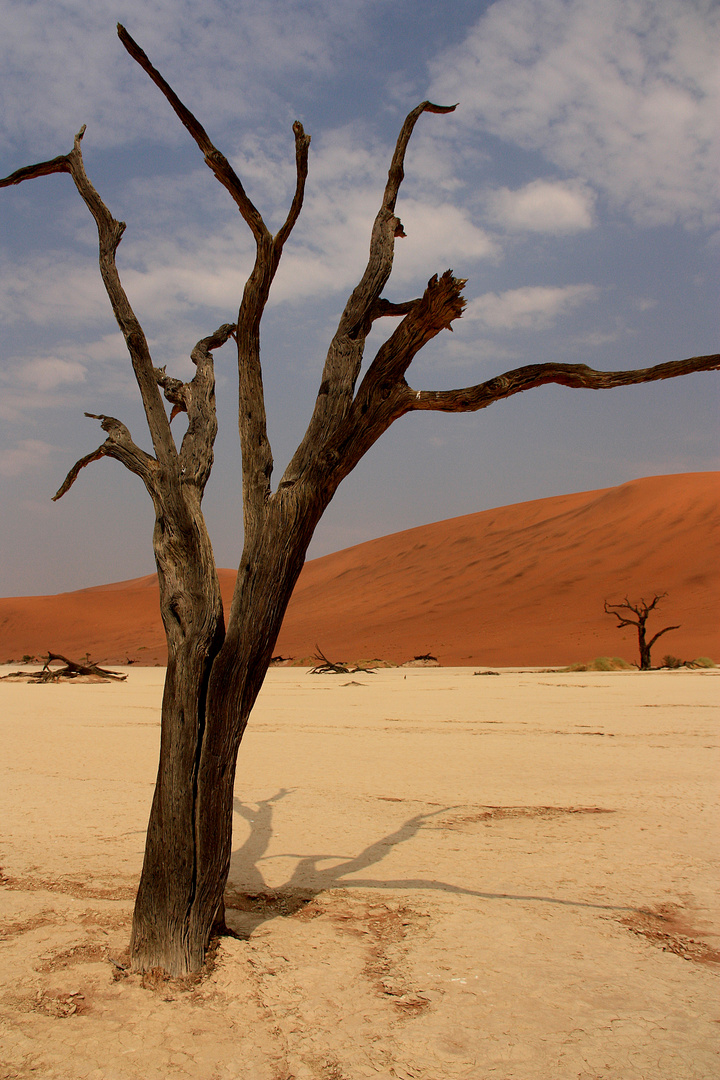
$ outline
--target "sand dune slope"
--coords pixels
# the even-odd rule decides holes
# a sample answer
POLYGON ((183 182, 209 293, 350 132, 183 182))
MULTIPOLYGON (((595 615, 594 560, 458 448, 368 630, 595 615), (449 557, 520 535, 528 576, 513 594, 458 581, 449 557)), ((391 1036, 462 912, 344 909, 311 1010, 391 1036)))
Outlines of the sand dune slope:
MULTIPOLYGON (((306 564, 289 608, 276 651, 285 656, 308 657, 317 645, 334 658, 378 657, 398 662, 429 651, 447 665, 536 665, 569 663, 603 655, 619 655, 634 661, 637 649, 631 630, 617 631, 614 621, 603 613, 603 600, 669 593, 651 629, 678 623, 682 626, 657 642, 654 660, 668 652, 685 659, 707 654, 720 661, 720 611, 718 472, 644 478, 613 488, 528 502, 431 524, 365 543, 306 564)), ((132 581, 50 597, 0 599, 0 660, 51 650, 118 662, 164 663, 166 657, 154 575, 132 581)), ((221 570, 223 593, 229 600, 235 573, 221 570)))
POLYGON ((350 657, 381 657, 399 661, 430 651, 445 664, 493 663, 499 665, 568 663, 608 654, 635 660, 636 639, 603 613, 603 601, 665 592, 669 593, 655 627, 681 623, 681 629, 660 639, 657 649, 684 657, 715 653, 720 661, 720 609, 718 473, 646 478, 614 488, 524 503, 428 525, 376 540, 309 563, 300 579, 277 646, 283 654, 300 654, 317 640, 325 652, 350 657))

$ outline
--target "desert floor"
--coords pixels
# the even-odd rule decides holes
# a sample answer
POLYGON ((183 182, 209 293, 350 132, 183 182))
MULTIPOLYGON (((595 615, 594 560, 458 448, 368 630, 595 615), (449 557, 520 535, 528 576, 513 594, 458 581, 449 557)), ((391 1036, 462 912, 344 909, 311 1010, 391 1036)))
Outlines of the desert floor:
POLYGON ((498 676, 474 677, 472 668, 388 670, 373 675, 311 676, 298 669, 271 670, 241 750, 227 918, 240 937, 222 939, 207 976, 188 986, 122 973, 157 759, 163 670, 130 668, 126 684, 0 685, 2 856, 0 980, 0 1077, 70 1080, 226 1080, 390 1080, 709 1080, 720 1075, 720 912, 717 899, 719 670, 702 672, 557 674, 503 670, 498 676))

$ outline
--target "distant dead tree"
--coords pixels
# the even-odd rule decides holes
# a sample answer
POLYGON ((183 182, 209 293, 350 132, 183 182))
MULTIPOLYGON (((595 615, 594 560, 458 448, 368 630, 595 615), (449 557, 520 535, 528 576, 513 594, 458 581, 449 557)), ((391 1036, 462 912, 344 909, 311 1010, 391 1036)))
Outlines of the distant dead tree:
POLYGON ((637 628, 640 657, 640 670, 651 670, 651 659, 650 652, 652 647, 661 636, 670 631, 679 628, 679 625, 666 627, 657 632, 648 642, 646 638, 646 622, 651 612, 655 609, 659 602, 667 597, 667 593, 653 595, 653 599, 648 603, 643 598, 632 603, 626 595, 623 602, 611 604, 605 601, 604 606, 605 612, 618 620, 617 629, 633 625, 637 628))
POLYGON ((285 221, 273 236, 231 165, 128 32, 120 25, 117 32, 126 50, 159 89, 204 156, 207 165, 228 193, 253 236, 257 254, 235 317, 196 343, 190 354, 196 371, 186 383, 154 365, 147 340, 121 282, 115 256, 126 225, 114 218, 86 174, 81 149, 83 125, 69 153, 19 169, 0 182, 3 187, 56 173, 68 174, 95 221, 98 233, 100 274, 125 342, 145 411, 154 453, 139 448, 125 424, 109 415, 89 413, 108 435, 102 444, 74 465, 54 498, 64 496, 85 466, 104 457, 116 459, 143 481, 156 511, 153 541, 169 658, 162 707, 160 760, 132 929, 130 962, 136 971, 160 968, 175 977, 200 970, 213 928, 224 926, 224 891, 230 864, 234 786, 239 745, 269 665, 281 624, 316 526, 341 483, 385 431, 403 415, 422 411, 472 412, 549 382, 572 388, 602 389, 666 379, 720 367, 718 353, 665 363, 647 369, 601 372, 580 364, 532 363, 467 388, 421 391, 410 386, 405 377, 416 353, 463 314, 463 281, 450 270, 431 276, 422 296, 395 302, 382 295, 391 273, 396 239, 405 235, 396 207, 407 145, 420 117, 454 110, 424 101, 409 113, 397 139, 380 208, 372 228, 367 266, 345 307, 327 353, 308 429, 278 484, 272 489, 273 458, 268 436, 260 354, 260 324, 283 250, 303 207, 310 139, 299 122, 294 123, 296 187, 285 221), (213 353, 231 339, 236 347, 239 384, 238 415, 242 460, 244 545, 226 626, 215 561, 200 503, 211 471, 217 426, 213 353), (398 324, 361 373, 366 340, 377 319, 398 318, 398 324), (178 412, 186 413, 188 427, 178 447, 170 423, 178 412))
POLYGON ((314 658, 318 661, 317 665, 310 669, 309 674, 349 674, 362 673, 375 674, 375 669, 353 665, 343 662, 334 662, 328 659, 316 644, 316 653, 314 658))

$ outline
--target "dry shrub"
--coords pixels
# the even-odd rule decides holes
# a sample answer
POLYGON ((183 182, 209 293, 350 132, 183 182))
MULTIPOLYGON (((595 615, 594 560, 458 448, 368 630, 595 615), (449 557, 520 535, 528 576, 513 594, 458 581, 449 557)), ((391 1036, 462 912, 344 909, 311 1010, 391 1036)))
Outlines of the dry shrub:
POLYGON ((615 671, 622 670, 631 670, 633 666, 623 659, 619 657, 596 657, 593 661, 586 663, 577 663, 560 670, 567 672, 615 671))

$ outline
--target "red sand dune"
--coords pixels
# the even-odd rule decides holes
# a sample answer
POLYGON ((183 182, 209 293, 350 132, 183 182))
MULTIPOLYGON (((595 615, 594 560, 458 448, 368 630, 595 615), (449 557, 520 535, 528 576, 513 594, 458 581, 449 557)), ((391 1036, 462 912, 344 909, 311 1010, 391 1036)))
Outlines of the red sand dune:
MULTIPOLYGON (((399 662, 430 651, 445 665, 560 665, 607 655, 637 660, 636 634, 632 629, 620 631, 603 611, 603 601, 669 593, 649 625, 651 631, 680 622, 681 628, 660 638, 652 658, 658 663, 667 652, 686 659, 707 655, 720 662, 719 485, 720 472, 643 478, 614 488, 539 500, 477 513, 397 533, 309 562, 301 573, 275 652, 296 658, 312 656, 316 643, 333 659, 379 658, 399 662)), ((93 659, 117 662, 164 663, 166 657, 155 576, 55 596, 0 599, 0 661, 55 651, 77 658, 89 651, 93 659)), ((235 572, 220 570, 223 595, 229 601, 235 572)))

